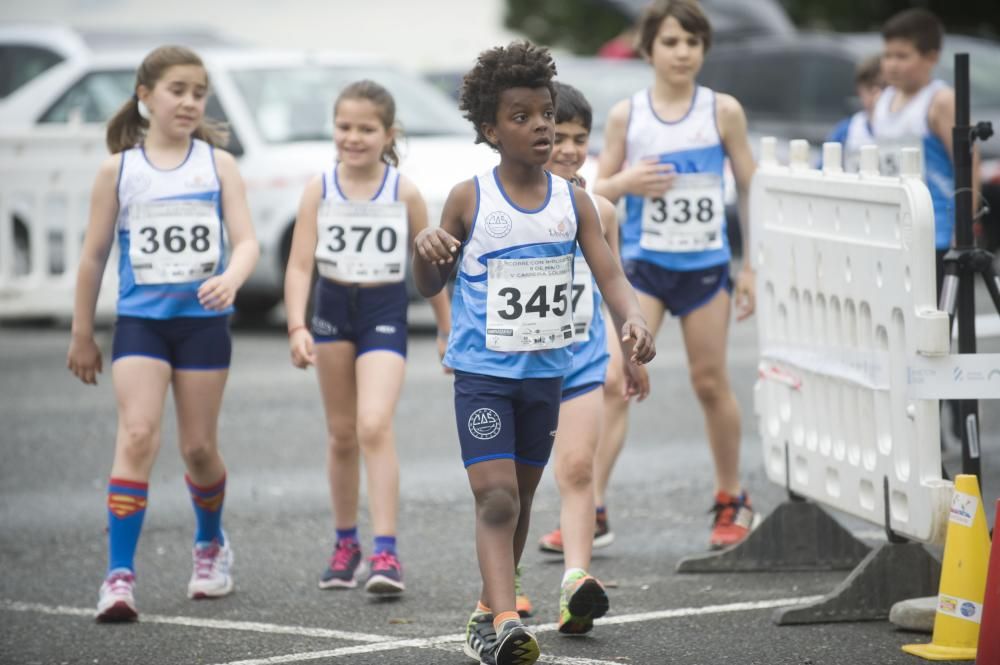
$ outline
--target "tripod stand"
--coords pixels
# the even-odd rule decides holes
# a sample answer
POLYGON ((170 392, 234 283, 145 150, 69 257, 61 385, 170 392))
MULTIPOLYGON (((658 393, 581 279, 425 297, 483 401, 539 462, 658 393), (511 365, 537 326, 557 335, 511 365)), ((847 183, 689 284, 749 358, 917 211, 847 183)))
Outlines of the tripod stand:
MULTIPOLYGON (((955 55, 955 94, 956 100, 955 123, 953 130, 953 156, 955 180, 955 244, 944 256, 944 275, 939 308, 958 321, 958 350, 960 354, 974 354, 976 350, 974 278, 976 273, 982 276, 999 315, 1000 313, 1000 278, 993 267, 993 255, 989 252, 975 247, 973 235, 972 147, 975 140, 987 141, 993 133, 991 122, 982 122, 970 127, 969 54, 960 53, 955 55)), ((959 400, 959 411, 962 435, 962 473, 981 475, 979 432, 978 400, 959 400)))

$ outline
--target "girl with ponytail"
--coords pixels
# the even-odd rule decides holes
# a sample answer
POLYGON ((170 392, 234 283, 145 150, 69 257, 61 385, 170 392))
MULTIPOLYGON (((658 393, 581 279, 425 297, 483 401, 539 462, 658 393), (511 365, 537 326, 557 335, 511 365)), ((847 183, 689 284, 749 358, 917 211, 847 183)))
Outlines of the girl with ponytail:
POLYGON ((134 557, 148 500, 148 483, 160 443, 160 431, 166 392, 172 386, 177 415, 179 445, 187 470, 186 478, 196 518, 192 574, 187 590, 190 598, 220 597, 232 591, 232 547, 220 524, 227 472, 218 450, 217 425, 231 354, 229 319, 236 292, 251 273, 259 253, 241 178, 232 155, 214 147, 225 142, 225 132, 204 117, 208 86, 207 73, 198 55, 183 47, 163 46, 150 53, 138 69, 134 94, 108 124, 107 144, 112 154, 100 167, 91 195, 90 217, 78 270, 72 331, 66 366, 86 384, 96 384, 103 358, 94 338, 94 312, 104 269, 116 235, 119 242, 119 293, 112 349, 111 373, 118 406, 117 436, 107 496, 109 563, 106 578, 99 591, 98 621, 136 620, 134 557))

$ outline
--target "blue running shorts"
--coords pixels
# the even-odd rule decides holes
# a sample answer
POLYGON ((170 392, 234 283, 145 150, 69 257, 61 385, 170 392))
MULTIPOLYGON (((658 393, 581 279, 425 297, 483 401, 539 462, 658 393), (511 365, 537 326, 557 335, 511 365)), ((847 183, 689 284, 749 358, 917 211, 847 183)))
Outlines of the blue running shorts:
POLYGON ((640 260, 626 260, 624 264, 624 271, 632 286, 638 291, 659 299, 674 317, 683 317, 711 301, 721 288, 731 293, 733 288, 728 263, 703 269, 690 271, 679 271, 671 270, 640 260))
POLYGON ((562 377, 517 379, 481 375, 456 370, 454 382, 456 418, 463 462, 466 467, 479 462, 497 459, 511 459, 521 463, 542 467, 549 459, 558 423, 562 377))
POLYGON ((354 344, 358 356, 370 351, 381 350, 396 352, 405 358, 407 351, 407 318, 408 298, 405 283, 401 282, 381 286, 365 287, 342 284, 319 277, 314 292, 314 310, 311 322, 311 332, 316 343, 347 341, 354 344))
POLYGON ((144 356, 164 361, 176 370, 215 370, 230 368, 232 347, 228 316, 194 317, 182 317, 167 319, 154 319, 125 316, 120 316, 115 323, 112 347, 112 361, 129 356, 144 356))

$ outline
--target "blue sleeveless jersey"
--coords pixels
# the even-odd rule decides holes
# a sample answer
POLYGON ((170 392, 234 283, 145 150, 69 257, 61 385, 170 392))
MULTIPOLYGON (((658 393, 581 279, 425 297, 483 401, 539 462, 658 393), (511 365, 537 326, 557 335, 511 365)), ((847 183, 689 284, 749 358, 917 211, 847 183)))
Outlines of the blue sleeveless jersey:
POLYGON ((522 209, 510 200, 500 182, 497 169, 474 177, 477 199, 473 225, 460 253, 459 266, 452 302, 452 326, 444 364, 457 370, 496 377, 517 379, 563 377, 572 365, 571 346, 535 351, 499 352, 486 347, 487 261, 494 258, 515 259, 573 256, 576 249, 577 218, 572 185, 566 180, 547 172, 548 194, 542 206, 534 210, 522 209))
MULTIPOLYGON (((678 121, 670 122, 662 120, 653 108, 650 89, 639 91, 632 96, 626 139, 626 165, 631 166, 645 158, 654 157, 664 164, 672 164, 677 174, 710 174, 718 176, 720 197, 726 156, 717 125, 715 92, 706 87, 697 86, 687 114, 678 121)), ((728 263, 731 257, 723 209, 717 212, 722 216, 721 246, 716 249, 693 251, 655 251, 641 247, 643 210, 650 200, 629 193, 626 197, 626 215, 621 227, 621 253, 624 260, 642 260, 670 270, 693 271, 728 263)))
MULTIPOLYGON (((571 371, 564 380, 563 391, 592 383, 604 383, 606 374, 607 362, 610 356, 608 352, 608 339, 601 306, 603 299, 592 274, 589 278, 591 283, 593 315, 589 328, 589 338, 584 341, 575 341, 572 347, 573 358, 571 371)), ((582 250, 577 246, 576 255, 577 261, 585 261, 582 250)), ((574 274, 574 284, 578 284, 578 278, 574 274)), ((595 210, 597 205, 594 200, 595 210)))
POLYGON ((874 110, 872 124, 873 134, 879 149, 882 175, 897 175, 899 150, 904 147, 919 148, 923 157, 923 176, 931 195, 935 213, 935 244, 937 249, 945 249, 950 246, 954 227, 954 171, 950 156, 943 142, 931 132, 927 121, 929 109, 934 96, 948 85, 942 81, 936 79, 923 88, 899 110, 891 112, 891 103, 898 92, 892 87, 886 88, 880 96, 874 110))
MULTIPOLYGON (((160 319, 180 317, 205 317, 224 316, 234 312, 231 307, 221 311, 206 310, 198 301, 197 292, 204 280, 176 283, 152 284, 136 284, 129 252, 133 241, 128 209, 133 205, 161 201, 209 201, 215 204, 219 223, 220 253, 214 274, 221 274, 225 268, 225 237, 221 206, 221 186, 215 166, 212 146, 204 141, 192 139, 188 154, 183 163, 174 169, 159 169, 150 163, 142 145, 123 151, 117 188, 119 207, 117 226, 120 253, 118 270, 119 276, 119 293, 117 311, 120 316, 160 319)), ((135 242, 143 242, 143 238, 137 237, 135 242)))

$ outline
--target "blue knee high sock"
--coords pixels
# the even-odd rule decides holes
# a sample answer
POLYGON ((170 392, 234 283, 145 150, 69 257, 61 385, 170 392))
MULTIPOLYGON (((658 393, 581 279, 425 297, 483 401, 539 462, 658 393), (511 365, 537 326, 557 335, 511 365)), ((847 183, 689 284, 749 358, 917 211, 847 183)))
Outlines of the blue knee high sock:
POLYGON ((107 504, 109 548, 109 572, 116 569, 126 569, 134 572, 134 557, 143 522, 148 496, 148 483, 111 478, 108 487, 107 504))
POLYGON ((201 487, 194 484, 189 476, 185 475, 186 483, 190 493, 197 523, 195 542, 208 543, 214 540, 221 546, 224 542, 221 526, 222 511, 225 493, 226 476, 224 473, 221 480, 208 487, 201 487))

